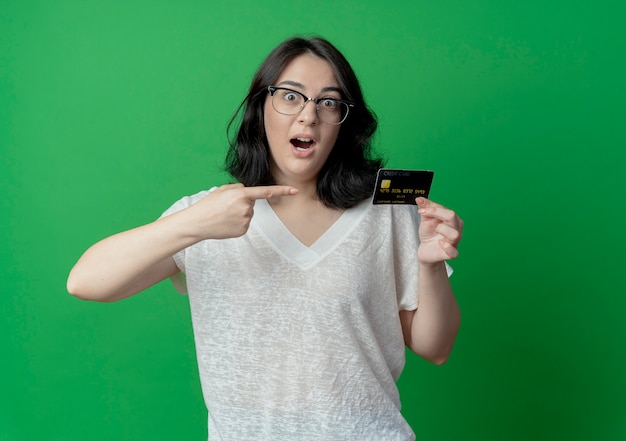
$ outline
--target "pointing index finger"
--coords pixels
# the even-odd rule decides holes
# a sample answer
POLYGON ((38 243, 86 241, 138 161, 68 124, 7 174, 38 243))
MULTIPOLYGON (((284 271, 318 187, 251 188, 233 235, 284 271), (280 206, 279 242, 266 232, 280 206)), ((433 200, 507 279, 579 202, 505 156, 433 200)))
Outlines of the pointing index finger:
POLYGON ((251 200, 264 199, 268 199, 275 196, 281 196, 296 195, 299 191, 297 188, 289 186, 275 185, 269 185, 271 186, 266 186, 246 187, 243 189, 247 195, 251 200))

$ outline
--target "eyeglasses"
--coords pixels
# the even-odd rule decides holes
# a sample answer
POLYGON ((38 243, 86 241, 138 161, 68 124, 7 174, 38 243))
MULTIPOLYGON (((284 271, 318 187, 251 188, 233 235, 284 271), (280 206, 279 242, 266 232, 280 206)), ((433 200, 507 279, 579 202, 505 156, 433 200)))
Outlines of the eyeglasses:
POLYGON ((349 110, 354 104, 344 100, 329 97, 313 98, 308 97, 300 92, 285 87, 269 86, 268 90, 272 98, 272 107, 279 113, 286 115, 295 115, 301 112, 309 101, 313 101, 316 106, 316 110, 317 114, 322 121, 331 124, 338 125, 344 122, 348 116, 349 110))

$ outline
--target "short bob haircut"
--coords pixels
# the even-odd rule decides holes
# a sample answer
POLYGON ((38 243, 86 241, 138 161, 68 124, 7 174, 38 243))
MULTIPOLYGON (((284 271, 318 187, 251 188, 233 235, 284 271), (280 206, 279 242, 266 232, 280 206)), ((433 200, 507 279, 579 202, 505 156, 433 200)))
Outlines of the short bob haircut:
POLYGON ((272 175, 269 148, 264 125, 264 104, 268 94, 267 88, 275 83, 288 64, 297 57, 304 54, 312 54, 328 62, 334 71, 344 99, 354 103, 346 120, 342 123, 336 143, 318 177, 317 192, 320 202, 329 207, 344 209, 352 207, 371 196, 374 187, 376 171, 383 166, 382 159, 373 157, 371 153, 372 138, 377 128, 377 121, 373 112, 366 106, 357 77, 347 60, 330 42, 318 37, 308 39, 296 37, 284 41, 271 52, 261 65, 252 80, 248 94, 235 113, 228 126, 227 133, 232 133, 231 128, 242 114, 235 138, 229 138, 230 147, 226 155, 225 168, 235 179, 247 186, 271 185, 275 183, 272 175))

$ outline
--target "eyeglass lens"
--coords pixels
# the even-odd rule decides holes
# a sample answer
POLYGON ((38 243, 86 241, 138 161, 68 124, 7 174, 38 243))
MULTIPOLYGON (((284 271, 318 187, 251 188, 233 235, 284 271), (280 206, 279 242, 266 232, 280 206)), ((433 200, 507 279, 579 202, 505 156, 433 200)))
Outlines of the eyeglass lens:
MULTIPOLYGON (((288 115, 294 115, 300 112, 308 101, 306 97, 298 92, 287 89, 276 89, 272 97, 272 105, 277 112, 288 115)), ((347 116, 349 107, 346 103, 332 98, 322 98, 313 103, 316 107, 317 113, 320 119, 328 123, 335 124, 339 124, 343 122, 347 116)))

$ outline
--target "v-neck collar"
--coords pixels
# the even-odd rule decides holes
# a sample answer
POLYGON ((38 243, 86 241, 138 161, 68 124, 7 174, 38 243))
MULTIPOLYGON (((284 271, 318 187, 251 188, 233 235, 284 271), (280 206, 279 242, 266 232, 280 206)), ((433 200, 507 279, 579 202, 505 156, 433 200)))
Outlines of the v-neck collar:
POLYGON ((340 216, 311 246, 307 246, 291 233, 271 207, 267 200, 261 198, 255 202, 254 213, 252 222, 278 252, 304 270, 312 268, 326 255, 332 251, 355 227, 361 217, 367 210, 370 205, 370 199, 366 200, 354 207, 346 210, 340 216))

